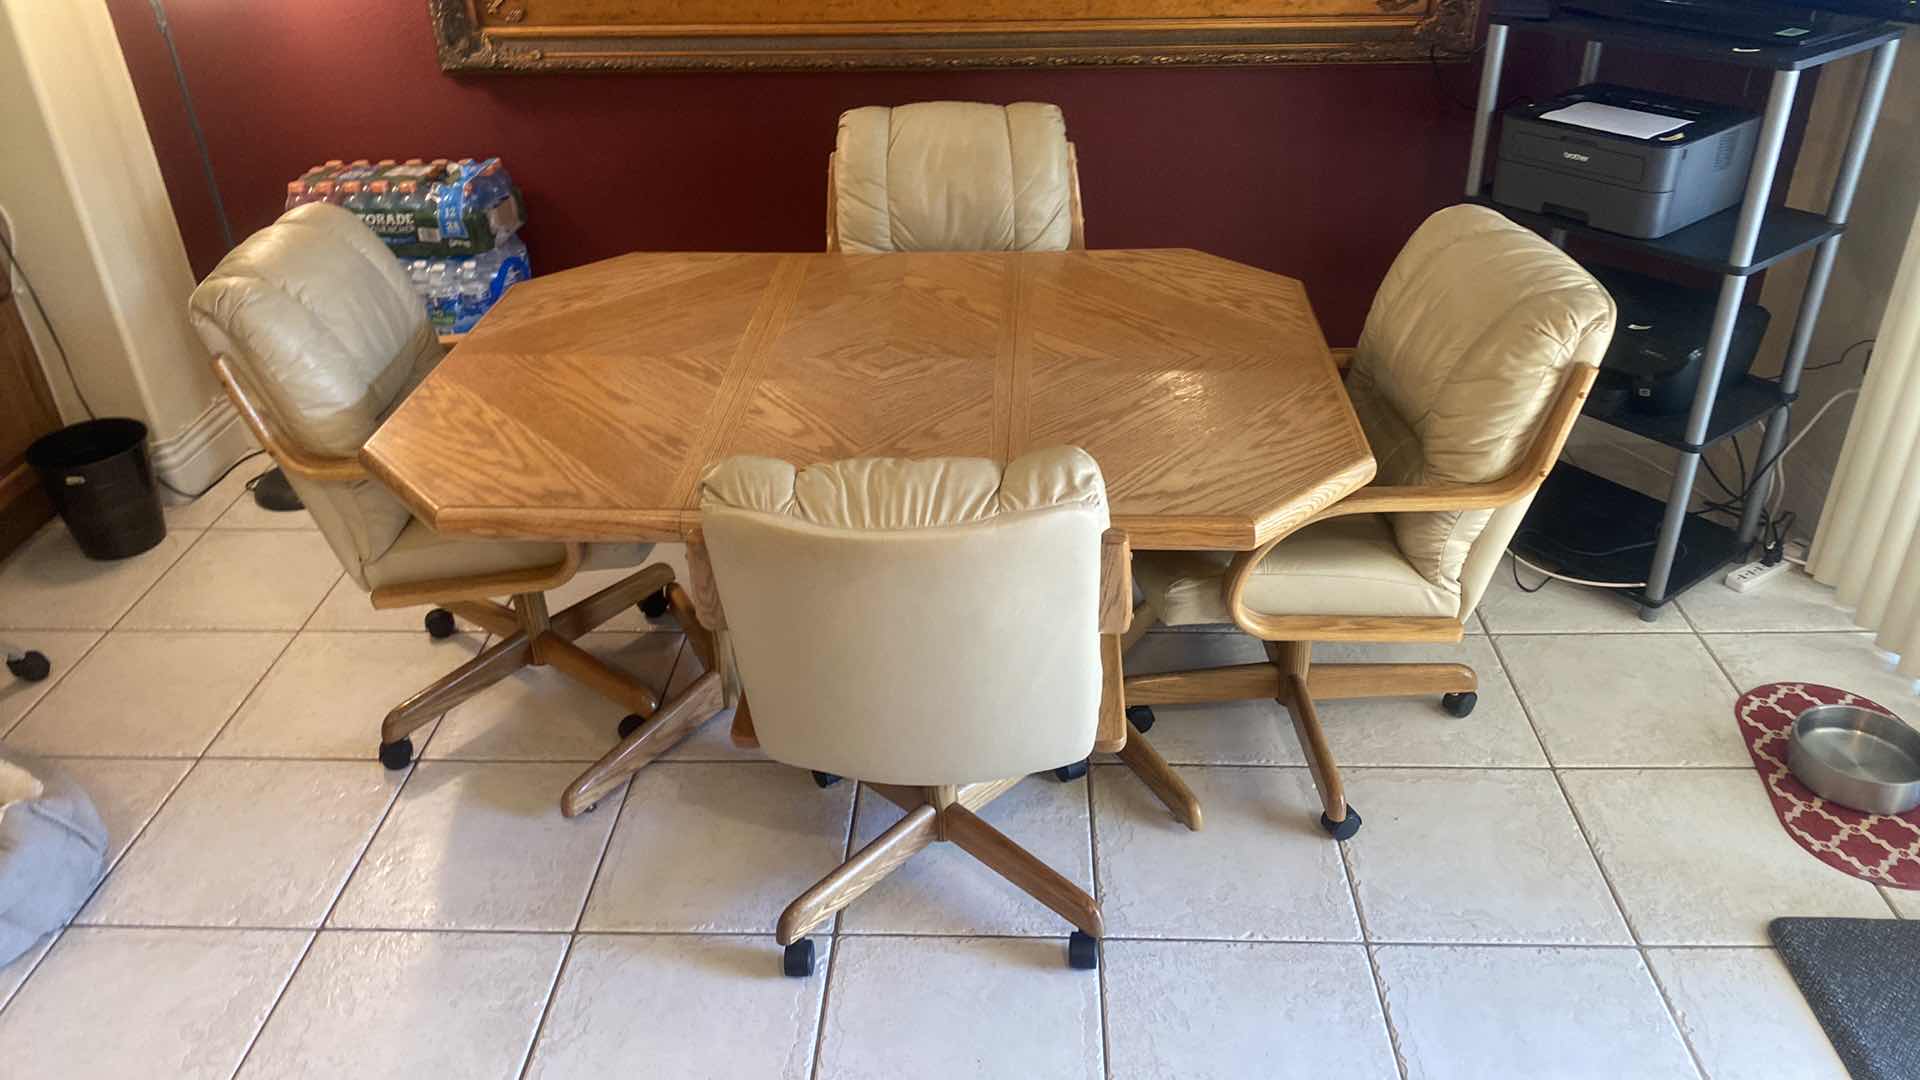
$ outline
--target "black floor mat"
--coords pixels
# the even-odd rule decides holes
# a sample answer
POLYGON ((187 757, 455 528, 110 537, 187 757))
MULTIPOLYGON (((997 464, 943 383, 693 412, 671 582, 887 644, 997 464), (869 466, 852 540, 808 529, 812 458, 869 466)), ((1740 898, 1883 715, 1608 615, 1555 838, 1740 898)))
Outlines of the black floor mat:
POLYGON ((1854 1080, 1920 1080, 1920 922, 1887 919, 1801 918, 1775 918, 1768 928, 1773 942, 1854 1080))

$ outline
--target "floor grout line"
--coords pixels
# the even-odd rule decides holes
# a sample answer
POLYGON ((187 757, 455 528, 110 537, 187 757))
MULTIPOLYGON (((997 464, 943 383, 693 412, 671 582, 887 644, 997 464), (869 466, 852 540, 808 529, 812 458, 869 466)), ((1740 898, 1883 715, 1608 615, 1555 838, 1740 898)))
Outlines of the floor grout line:
POLYGON ((581 939, 576 927, 576 932, 566 935, 566 945, 543 1000, 540 1013, 528 1037, 521 1064, 515 1075, 523 1080, 528 1075, 561 985, 581 939))
POLYGON ((1349 893, 1361 935, 1361 944, 1365 951, 1382 1023, 1401 1080, 1408 1080, 1408 1068, 1398 1034, 1394 1026, 1378 964, 1375 943, 1359 892, 1357 878, 1352 869, 1350 848, 1343 842, 1335 841, 1343 878, 1349 889, 1349 893))
POLYGON ((26 709, 0 732, 0 741, 3 741, 22 725, 33 712, 58 690, 72 672, 80 667, 99 647, 107 638, 110 631, 81 630, 77 631, 61 631, 65 633, 91 633, 96 635, 94 639, 71 664, 67 665, 26 709))
POLYGON ((366 855, 399 802, 404 791, 415 775, 416 766, 409 766, 406 773, 394 790, 378 819, 368 832, 350 866, 343 875, 325 911, 312 929, 308 942, 275 995, 272 1003, 248 1040, 246 1048, 230 1077, 238 1077, 284 999, 286 992, 303 967, 363 862, 366 855))
POLYGON ((0 1004, 0 1014, 18 998, 67 932, 77 926, 84 928, 100 924, 80 923, 79 918, 105 887, 110 876, 165 809, 198 765, 197 759, 175 781, 119 853, 104 867, 100 877, 66 923, 56 931, 47 949, 29 969, 6 1002, 0 1004))
MULTIPOLYGON (((843 926, 845 907, 834 913, 832 928, 827 935, 829 943, 826 970, 823 975, 818 1007, 815 1016, 815 1026, 812 1052, 809 1064, 809 1077, 813 1080, 819 1079, 826 1029, 826 1022, 833 982, 833 976, 843 943, 848 936, 843 926)), ((862 794, 867 789, 864 783, 856 780, 853 795, 849 802, 849 810, 842 858, 843 862, 852 857, 860 812, 862 794)))
MULTIPOLYGON (((1566 788, 1560 767, 1553 767, 1551 771, 1556 787, 1608 892, 1616 913, 1627 930, 1641 964, 1660 999, 1675 1033, 1679 1037, 1698 1076, 1704 1079, 1708 1075, 1700 1054, 1680 1022, 1679 1014, 1665 989, 1658 980, 1641 935, 1632 918, 1614 880, 1599 852, 1591 832, 1566 788)), ((1534 718, 1534 711, 1515 686, 1516 697, 1520 699, 1522 710, 1546 753, 1545 741, 1534 718)), ((1505 667, 1505 659, 1496 640, 1493 648, 1505 667)), ((1702 650, 1706 647, 1695 630, 1691 635, 1702 650)))
MULTIPOLYGON (((1113 1080, 1112 1029, 1111 1025, 1106 948, 1107 935, 1103 929, 1101 940, 1095 943, 1098 959, 1096 987, 1102 1058, 1102 1076, 1113 1080)), ((1088 816, 1087 848, 1092 889, 1091 893, 1104 921, 1104 910, 1101 906, 1102 889, 1100 871, 1096 799, 1094 790, 1095 770, 1089 767, 1083 779, 1088 816)))
MULTIPOLYGON (((521 1065, 516 1075, 524 1078, 530 1070, 542 1036, 566 971, 581 936, 581 927, 631 797, 637 774, 630 777, 622 788, 618 807, 614 809, 613 823, 608 829, 571 930, 567 932, 567 946, 546 992, 540 1013, 529 1037, 521 1065)), ((605 798, 589 812, 597 812, 604 808, 605 798)), ((673 667, 669 666, 666 685, 671 685, 673 667)), ((436 720, 435 735, 440 724, 436 720)))
MULTIPOLYGON (((1651 943, 1647 944, 1549 941, 1510 941, 1287 938, 1255 939, 1236 937, 1159 936, 1143 934, 1108 934, 1103 941, 1145 944, 1179 944, 1285 948, 1314 947, 1349 950, 1370 947, 1494 950, 1544 950, 1590 952, 1706 952, 1773 951, 1767 943, 1651 943)), ((769 936, 764 928, 737 930, 696 929, 682 930, 595 928, 574 932, 564 929, 512 927, 369 925, 317 927, 329 935, 372 934, 403 934, 425 936, 478 936, 649 938, 716 938, 765 941, 769 936)), ((919 941, 1061 941, 1058 933, 851 931, 841 936, 848 939, 919 941)), ((75 923, 66 929, 159 931, 163 932, 304 933, 317 928, 305 925, 101 923, 75 923)))

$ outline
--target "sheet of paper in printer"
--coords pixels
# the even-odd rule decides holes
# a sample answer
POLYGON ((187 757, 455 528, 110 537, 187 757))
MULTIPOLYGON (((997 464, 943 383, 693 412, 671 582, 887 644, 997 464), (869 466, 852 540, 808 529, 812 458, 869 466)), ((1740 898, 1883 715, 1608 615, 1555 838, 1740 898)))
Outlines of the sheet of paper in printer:
POLYGON ((1651 139, 1683 128, 1694 122, 1666 115, 1593 102, 1579 102, 1560 109, 1541 114, 1540 119, 1554 121, 1608 133, 1641 139, 1651 139))

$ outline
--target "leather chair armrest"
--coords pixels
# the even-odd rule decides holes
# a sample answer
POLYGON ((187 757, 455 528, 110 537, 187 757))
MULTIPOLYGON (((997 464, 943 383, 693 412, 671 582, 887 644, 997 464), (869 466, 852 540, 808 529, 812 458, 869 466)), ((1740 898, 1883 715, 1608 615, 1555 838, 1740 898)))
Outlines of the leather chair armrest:
POLYGON ((1555 464, 1599 369, 1583 364, 1568 373, 1549 412, 1521 461, 1508 473, 1492 481, 1470 484, 1401 485, 1372 485, 1364 487, 1310 518, 1307 523, 1354 514, 1490 509, 1510 504, 1534 491, 1555 464))
POLYGON ((237 374, 226 357, 216 355, 213 362, 216 376, 242 416, 256 440, 285 471, 305 479, 318 482, 348 482, 368 478, 369 474, 356 458, 333 457, 310 454, 284 435, 270 418, 260 410, 243 387, 237 374))

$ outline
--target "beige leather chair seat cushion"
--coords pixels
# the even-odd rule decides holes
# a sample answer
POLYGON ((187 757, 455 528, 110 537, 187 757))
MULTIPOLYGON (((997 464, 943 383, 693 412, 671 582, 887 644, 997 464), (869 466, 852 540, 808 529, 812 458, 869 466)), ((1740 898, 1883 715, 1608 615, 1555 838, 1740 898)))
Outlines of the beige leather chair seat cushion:
MULTIPOLYGON (((450 578, 470 577, 542 568, 559 564, 565 557, 565 545, 545 542, 455 539, 443 537, 416 519, 409 522, 385 553, 365 566, 368 588, 380 588, 450 578)), ((644 562, 651 548, 650 544, 596 544, 585 547, 582 570, 628 567, 644 562)))
MULTIPOLYGON (((1270 615, 1456 616, 1460 597, 1451 589, 1431 583, 1402 556, 1386 517, 1369 513, 1335 518, 1307 527, 1281 541, 1257 567, 1243 595, 1249 610, 1270 615)), ((1233 552, 1142 551, 1135 554, 1133 573, 1162 621, 1170 626, 1231 624, 1223 592, 1233 552)))
POLYGON ((837 137, 834 179, 836 226, 842 250, 853 252, 992 250, 1066 251, 1072 239, 1072 180, 1064 117, 1056 105, 1020 102, 1004 107, 981 103, 942 101, 894 107, 869 106, 843 113, 837 137))

